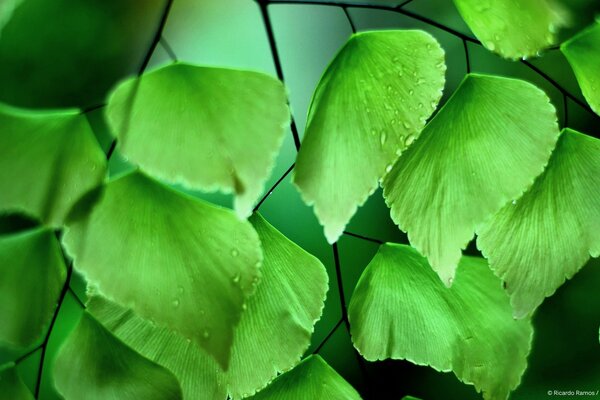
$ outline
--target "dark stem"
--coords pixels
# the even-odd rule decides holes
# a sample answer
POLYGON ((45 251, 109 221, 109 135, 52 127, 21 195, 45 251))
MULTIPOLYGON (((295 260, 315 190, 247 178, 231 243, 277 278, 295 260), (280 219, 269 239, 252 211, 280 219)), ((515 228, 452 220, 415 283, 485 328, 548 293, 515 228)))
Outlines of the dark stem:
POLYGON ((470 59, 468 47, 468 43, 467 41, 463 39, 464 53, 465 53, 466 65, 467 74, 469 74, 471 72, 470 59))
POLYGON ((68 289, 72 296, 80 306, 82 309, 86 309, 86 305, 85 304, 79 297, 75 292, 69 285, 69 287, 68 289))
POLYGON ((170 58, 173 62, 177 62, 178 60, 176 55, 173 49, 164 36, 161 35, 160 39, 160 43, 165 51, 166 51, 170 58))
POLYGON ((15 364, 19 364, 41 348, 41 345, 39 345, 22 355, 14 361, 15 364))
MULTIPOLYGON (((272 26, 268 10, 269 2, 257 0, 261 13, 263 21, 267 34, 271 52, 277 75, 280 81, 285 83, 283 72, 272 26)), ((301 143, 295 121, 292 115, 290 125, 297 152, 300 148, 301 143)))
POLYGON ((353 34, 357 32, 356 26, 355 25, 349 13, 348 8, 349 7, 343 6, 342 9, 349 23, 353 34))
POLYGON ((154 36, 152 42, 140 67, 138 71, 138 75, 141 75, 145 70, 162 36, 162 33, 166 24, 173 0, 167 0, 162 16, 154 36))
POLYGON ((381 245, 382 244, 384 244, 384 242, 378 239, 372 238, 358 234, 348 231, 344 231, 343 234, 360 239, 371 242, 381 245))
POLYGON ((407 0, 400 4, 401 5, 396 6, 396 9, 399 9, 404 7, 409 4, 413 2, 415 0, 407 0))
POLYGON ((347 329, 350 333, 350 327, 344 291, 341 270, 341 266, 338 249, 337 242, 332 245, 337 281, 338 283, 338 291, 340 299, 342 317, 347 329))
POLYGON ((116 137, 115 139, 113 139, 108 150, 106 154, 106 156, 107 162, 111 158, 114 151, 116 147, 117 141, 116 137))
POLYGON ((254 212, 258 211, 260 207, 263 203, 272 193, 277 187, 289 174, 293 169, 295 165, 295 163, 289 167, 286 171, 260 200, 255 207, 253 211, 254 212))
POLYGON ((313 352, 313 354, 317 354, 332 336, 342 323, 344 321, 342 317, 340 319, 330 331, 313 352))

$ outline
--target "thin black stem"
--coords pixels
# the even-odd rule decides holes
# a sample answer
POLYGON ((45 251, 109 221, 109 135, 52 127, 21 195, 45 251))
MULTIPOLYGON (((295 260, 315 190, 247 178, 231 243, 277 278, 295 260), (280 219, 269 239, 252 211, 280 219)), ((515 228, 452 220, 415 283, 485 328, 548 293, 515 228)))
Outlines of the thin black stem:
POLYGON ((108 162, 112 156, 117 144, 117 138, 113 139, 108 150, 106 154, 106 158, 108 162))
POLYGON ((401 5, 396 6, 396 9, 399 9, 404 7, 413 2, 415 0, 407 0, 400 4, 401 5))
POLYGON ((380 245, 383 244, 384 244, 384 242, 378 239, 372 238, 358 234, 348 231, 344 231, 343 234, 363 240, 375 243, 380 245))
POLYGON ((254 212, 258 211, 261 206, 266 199, 270 196, 277 187, 289 174, 293 169, 295 165, 295 163, 288 168, 285 172, 276 182, 269 190, 261 199, 257 204, 254 209, 253 212, 254 212))
POLYGON ((468 43, 467 41, 463 39, 463 43, 465 56, 466 64, 466 69, 467 73, 470 73, 471 71, 470 59, 468 47, 468 43))
POLYGON ((352 33, 356 33, 357 31, 356 27, 349 13, 348 8, 349 7, 343 6, 342 9, 350 25, 352 32, 352 33))
POLYGON ((326 343, 333 335, 342 323, 344 321, 342 317, 340 319, 316 348, 313 352, 313 354, 315 354, 319 353, 322 348, 326 343))
POLYGON ((69 286, 68 290, 71 294, 72 296, 80 306, 82 309, 86 309, 86 305, 85 304, 79 297, 75 291, 69 286))
POLYGON ((335 267, 338 286, 338 291, 340 299, 342 317, 347 329, 350 333, 350 327, 344 291, 342 278, 341 267, 338 248, 337 243, 333 243, 332 247, 334 258, 335 267))
POLYGON ((159 41, 164 50, 166 51, 170 58, 173 62, 177 62, 179 60, 178 59, 173 49, 164 36, 161 36, 159 41))
POLYGON ((148 65, 153 53, 161 39, 164 28, 166 24, 168 18, 169 12, 173 3, 173 0, 167 0, 162 16, 154 36, 150 46, 142 63, 138 71, 138 75, 140 75, 144 72, 148 65))
POLYGON ((15 364, 19 364, 20 363, 29 357, 34 353, 38 351, 41 347, 41 345, 39 345, 37 346, 26 353, 22 355, 14 361, 15 364))
POLYGON ((45 359, 49 340, 60 311, 62 305, 69 287, 70 281, 72 274, 72 263, 69 263, 67 270, 67 276, 59 297, 57 305, 45 337, 41 345, 41 354, 40 361, 36 383, 35 390, 35 399, 39 398, 39 395, 45 359))
MULTIPOLYGON (((267 34, 271 52, 277 75, 281 82, 285 82, 283 71, 278 51, 268 9, 269 2, 262 1, 258 0, 258 4, 260 9, 263 21, 267 34)), ((296 149, 298 152, 301 144, 300 139, 295 121, 292 115, 290 125, 296 149)))
POLYGON ((107 105, 105 104, 100 104, 92 106, 82 109, 81 112, 82 114, 86 114, 97 110, 105 107, 107 105))

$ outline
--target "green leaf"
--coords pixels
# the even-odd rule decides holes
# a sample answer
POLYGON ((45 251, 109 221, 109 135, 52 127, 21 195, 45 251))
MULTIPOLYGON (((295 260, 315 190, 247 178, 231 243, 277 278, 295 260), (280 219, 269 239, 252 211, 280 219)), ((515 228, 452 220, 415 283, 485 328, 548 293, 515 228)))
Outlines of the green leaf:
POLYGON ((261 194, 281 145, 289 118, 285 89, 279 81, 266 75, 255 72, 203 67, 176 63, 120 84, 110 98, 107 113, 109 122, 118 139, 121 153, 152 175, 173 183, 181 183, 190 188, 211 191, 236 192, 235 209, 242 218, 250 216, 254 204, 261 194))
POLYGON ((225 368, 228 364, 234 329, 240 319, 243 305, 255 289, 258 280, 262 254, 258 236, 248 222, 239 220, 232 212, 180 193, 138 172, 134 172, 106 184, 102 195, 93 211, 69 222, 63 241, 68 252, 74 259, 74 265, 104 295, 160 325, 165 325, 202 346, 225 368))
POLYGON ((5 399, 16 400, 34 400, 34 397, 20 377, 15 367, 15 364, 11 362, 0 366, 0 392, 5 399))
POLYGON ((266 388, 250 398, 254 400, 307 400, 320 399, 343 400, 357 400, 361 398, 354 388, 346 381, 318 355, 312 355, 305 359, 293 369, 278 377, 266 388))
POLYGON ((101 183, 105 176, 106 164, 105 157, 85 117, 79 113, 70 111, 50 112, 36 112, 15 109, 0 105, 0 194, 0 211, 22 211, 39 218, 48 225, 60 226, 71 207, 83 194, 101 183))
POLYGON ((298 157, 293 180, 307 205, 314 205, 314 211, 324 229, 327 240, 332 243, 337 240, 356 211, 376 189, 380 180, 398 157, 420 133, 427 119, 435 109, 441 97, 445 79, 444 53, 437 41, 430 35, 422 31, 382 31, 354 34, 338 53, 323 75, 314 94, 308 115, 306 131, 298 157))
POLYGON ((535 177, 542 172, 559 135, 555 111, 543 91, 524 81, 492 76, 469 74, 447 103, 427 126, 418 141, 403 154, 383 182, 385 201, 391 209, 392 219, 408 234, 411 244, 424 255, 446 285, 450 286, 463 249, 473 237, 476 228, 512 199, 516 199, 532 184, 535 177))
POLYGON ((562 134, 545 171, 535 182, 531 189, 516 202, 507 205, 479 230, 477 243, 497 275, 506 282, 506 289, 510 295, 515 317, 520 318, 531 312, 558 288, 567 278, 571 278, 586 263, 590 256, 596 257, 600 255, 600 159, 600 141, 567 128, 562 134))
POLYGON ((458 268, 454 285, 449 289, 445 287, 428 265, 427 260, 411 247, 397 244, 385 244, 380 247, 378 252, 361 276, 349 305, 349 314, 353 344, 368 361, 388 359, 404 359, 419 365, 428 365, 441 372, 453 371, 460 380, 468 384, 473 384, 478 391, 482 391, 484 399, 506 399, 510 391, 517 387, 525 368, 533 331, 529 320, 514 320, 508 297, 502 289, 500 281, 492 274, 483 258, 463 257, 458 268))
POLYGON ((569 17, 567 11, 553 0, 453 0, 464 20, 476 36, 488 50, 495 52, 505 58, 516 59, 539 55, 539 52, 556 43, 558 30, 567 24, 569 17))
POLYGON ((67 400, 84 398, 88 400, 133 400, 144 399, 169 400, 182 399, 181 388, 172 373, 135 352, 124 344, 94 319, 89 313, 85 312, 76 327, 68 337, 57 355, 54 368, 54 376, 56 388, 67 400))
POLYGON ((584 96, 591 107, 600 116, 600 75, 598 71, 600 71, 600 21, 596 21, 593 25, 561 45, 561 50, 569 62, 575 74, 584 96))
POLYGON ((11 19, 14 12, 21 3, 23 3, 23 0, 5 0, 0 3, 0 37, 1 37, 3 26, 11 19))
POLYGON ((280 372, 290 369, 300 361, 300 357, 309 346, 314 324, 320 317, 324 303, 328 279, 323 265, 315 258, 291 242, 259 216, 255 215, 251 219, 264 246, 264 261, 261 269, 262 277, 255 294, 247 300, 245 311, 235 332, 230 366, 227 373, 220 372, 215 362, 192 343, 166 328, 157 327, 128 310, 97 296, 92 296, 87 309, 120 339, 145 356, 173 371, 181 383, 186 398, 226 399, 228 393, 234 400, 252 394, 264 386, 280 372))
POLYGON ((137 72, 148 51, 166 4, 166 0, 145 0, 143 6, 136 0, 75 1, 69 0, 27 0, 21 2, 3 28, 0 24, 0 102, 28 108, 42 108, 89 107, 104 103, 106 93, 117 81, 130 74, 137 72))
POLYGON ((24 348, 36 343, 44 334, 52 318, 60 294, 66 278, 66 269, 60 247, 52 231, 45 229, 34 229, 11 235, 0 236, 0 342, 5 342, 13 346, 24 348))

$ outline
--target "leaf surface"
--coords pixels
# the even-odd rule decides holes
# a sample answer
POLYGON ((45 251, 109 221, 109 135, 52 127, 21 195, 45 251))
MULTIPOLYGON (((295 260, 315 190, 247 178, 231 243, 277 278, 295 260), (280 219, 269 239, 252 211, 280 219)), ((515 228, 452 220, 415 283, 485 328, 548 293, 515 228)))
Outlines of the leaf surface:
POLYGON ((600 21, 596 21, 593 25, 561 45, 561 50, 571 65, 583 94, 593 110, 600 116, 600 72, 600 32, 600 21))
POLYGON ((585 265, 591 255, 597 258, 600 254, 600 140, 566 128, 562 134, 544 173, 538 177, 531 189, 513 204, 508 204, 478 231, 477 245, 489 261, 492 269, 506 284, 506 289, 510 295, 515 317, 522 318, 531 312, 558 288, 566 279, 570 278, 585 265))
POLYGON ((41 339, 51 320, 66 278, 66 267, 64 263, 62 253, 54 233, 47 229, 38 228, 11 235, 0 236, 0 341, 16 347, 23 348, 29 347, 41 339))
POLYGON ((76 327, 67 338, 56 358, 54 369, 55 388, 68 400, 83 399, 90 400, 136 400, 140 399, 157 400, 171 400, 182 399, 181 389, 174 375, 164 368, 143 357, 128 347, 108 331, 89 314, 85 311, 76 327))
POLYGON ((75 216, 69 223, 63 241, 78 270, 108 298, 136 311, 144 318, 155 320, 157 324, 170 327, 206 349, 224 368, 228 365, 234 330, 240 319, 243 304, 254 291, 258 282, 262 253, 258 237, 248 222, 239 220, 232 212, 175 191, 139 172, 134 172, 108 183, 92 211, 75 216))
POLYGON ((506 399, 511 391, 519 384, 521 376, 525 370, 533 331, 529 320, 514 320, 508 297, 502 289, 500 280, 493 275, 484 258, 462 257, 454 285, 449 289, 443 285, 429 266, 426 259, 408 245, 386 244, 381 247, 360 278, 349 306, 352 339, 355 346, 367 360, 404 359, 419 365, 428 365, 439 371, 453 371, 460 380, 468 384, 473 384, 478 391, 482 391, 485 399, 506 399))
POLYGON ((290 369, 299 362, 302 354, 309 346, 314 324, 321 314, 327 288, 327 276, 323 265, 315 258, 288 240, 260 216, 256 215, 250 218, 264 246, 264 261, 261 269, 262 277, 256 292, 246 303, 246 309, 235 332, 230 368, 226 373, 220 371, 213 359, 209 357, 194 344, 168 329, 155 326, 126 309, 99 296, 92 296, 87 309, 119 338, 143 355, 173 371, 181 383, 185 398, 226 399, 227 393, 235 399, 247 396, 262 388, 280 372, 290 369))
POLYGON ((266 388, 251 398, 253 400, 307 400, 320 399, 343 400, 358 400, 362 398, 351 385, 346 381, 318 355, 312 355, 305 359, 293 369, 278 377, 266 388))
POLYGON ((558 30, 567 24, 569 17, 568 13, 553 0, 453 0, 464 20, 476 36, 488 50, 495 52, 505 58, 514 59, 531 57, 556 43, 558 30))
POLYGON ((473 237, 476 228, 511 200, 519 197, 533 182, 534 178, 542 172, 559 135, 555 111, 548 98, 540 89, 524 81, 491 76, 471 74, 467 76, 448 102, 427 126, 418 141, 403 154, 383 181, 384 197, 391 210, 392 219, 403 231, 407 232, 411 243, 419 252, 427 257, 431 265, 446 285, 450 286, 463 249, 473 237))
POLYGON ((106 167, 105 157, 84 115, 70 111, 50 112, 46 111, 40 112, 19 110, 0 105, 0 194, 0 209, 4 211, 23 211, 42 220, 46 224, 56 227, 62 224, 66 215, 75 202, 86 192, 99 185, 104 178, 106 167))
POLYGON ((173 183, 181 183, 190 188, 211 191, 235 192, 235 209, 242 218, 248 217, 270 174, 283 139, 289 116, 285 90, 281 82, 262 73, 196 66, 176 63, 124 82, 111 95, 107 110, 108 121, 118 139, 121 153, 151 175, 173 183))
POLYGON ((314 211, 324 229, 327 240, 331 243, 336 241, 355 212, 377 188, 379 182, 400 154, 420 133, 427 119, 435 109, 441 97, 445 79, 444 53, 437 41, 430 35, 422 31, 380 31, 354 34, 332 61, 318 84, 309 109, 307 126, 294 173, 293 180, 307 205, 314 205, 314 211))

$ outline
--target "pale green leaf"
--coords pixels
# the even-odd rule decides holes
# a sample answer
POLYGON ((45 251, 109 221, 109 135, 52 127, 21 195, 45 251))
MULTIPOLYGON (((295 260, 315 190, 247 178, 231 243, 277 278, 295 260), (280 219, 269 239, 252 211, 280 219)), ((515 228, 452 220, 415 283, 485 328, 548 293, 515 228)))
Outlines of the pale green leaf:
POLYGON ((235 192, 235 210, 244 218, 250 215, 254 204, 261 194, 265 183, 270 174, 283 139, 289 116, 285 90, 281 82, 262 73, 196 66, 176 63, 120 84, 110 98, 107 110, 108 120, 118 139, 121 153, 151 175, 173 183, 181 183, 190 188, 211 191, 235 192))
POLYGON ((97 204, 90 213, 82 213, 69 222, 63 241, 68 252, 74 259, 74 264, 101 293, 160 325, 165 325, 198 343, 213 355, 222 366, 228 366, 234 328, 240 319, 243 305, 255 289, 258 280, 262 254, 258 236, 248 222, 239 220, 232 212, 180 193, 138 172, 134 172, 106 184, 97 204))
POLYGON ((175 377, 165 368, 145 358, 128 347, 96 321, 89 313, 85 312, 76 327, 67 338, 56 359, 54 367, 55 388, 68 400, 84 399, 89 400, 171 400, 182 399, 181 389, 175 377))
POLYGON ((567 24, 569 17, 568 12, 554 0, 453 0, 463 18, 475 35, 488 50, 495 52, 503 57, 511 59, 525 58, 536 55, 540 52, 556 43, 558 30, 567 24))
POLYGON ((362 398, 351 385, 346 381, 318 355, 311 355, 293 369, 278 377, 266 388, 251 398, 254 400, 312 400, 317 399, 340 400, 358 400, 362 398))
POLYGON ((349 306, 352 339, 355 346, 367 360, 404 359, 419 365, 428 365, 439 371, 453 371, 460 380, 468 384, 473 384, 478 391, 482 391, 485 399, 506 399, 511 391, 516 388, 525 369, 533 331, 529 320, 514 320, 508 297, 502 289, 500 280, 493 275, 484 259, 463 256, 458 268, 454 285, 449 289, 445 287, 428 265, 427 260, 411 247, 397 244, 384 244, 362 274, 349 306))
POLYGON ((84 193, 100 184, 104 178, 106 166, 105 157, 89 126, 85 116, 73 111, 37 112, 21 110, 0 106, 0 193, 0 210, 5 211, 19 210, 39 218, 48 225, 60 226, 71 207, 84 193))
POLYGON ((600 252, 600 141, 567 128, 562 134, 544 173, 538 177, 531 189, 516 202, 507 205, 486 225, 479 229, 477 244, 490 263, 491 267, 500 278, 504 280, 514 309, 514 315, 520 318, 530 313, 559 287, 566 279, 570 278, 586 263, 590 256, 598 257, 600 252))
POLYGON ((360 33, 352 36, 327 68, 314 94, 309 111, 306 131, 298 157, 293 180, 307 205, 312 205, 330 243, 337 241, 344 228, 356 211, 378 187, 378 183, 401 153, 420 133, 427 119, 435 109, 441 97, 445 79, 444 51, 433 37, 422 31, 380 31, 360 33))
POLYGON ((0 393, 3 399, 18 400, 34 400, 34 397, 22 380, 15 367, 14 363, 7 363, 9 364, 0 365, 0 393))
POLYGON ((17 347, 28 347, 41 339, 51 320, 66 278, 66 269, 60 247, 54 234, 51 230, 43 229, 35 229, 0 237, 0 342, 4 342, 17 347))
POLYGON ((290 369, 300 361, 300 357, 309 346, 314 324, 321 314, 327 288, 327 276, 323 265, 315 258, 291 242, 256 214, 251 219, 264 246, 264 261, 261 269, 262 277, 255 294, 247 301, 245 311, 235 332, 230 366, 227 373, 220 372, 215 362, 192 343, 166 328, 159 328, 129 311, 98 296, 91 297, 88 308, 105 326, 126 343, 145 356, 173 371, 181 383, 185 399, 199 398, 221 400, 225 399, 227 392, 234 399, 245 397, 263 387, 280 372, 290 369))
POLYGON ((447 103, 427 126, 418 141, 403 154, 383 182, 385 201, 391 209, 392 219, 408 234, 411 244, 424 255, 446 285, 451 285, 455 269, 461 256, 461 252, 472 238, 477 227, 510 201, 517 198, 532 184, 535 177, 542 172, 559 135, 555 111, 544 92, 527 82, 499 77, 469 74, 447 103))
POLYGON ((584 95, 587 101, 595 112, 600 116, 600 19, 590 27, 561 45, 561 50, 571 65, 584 95))

